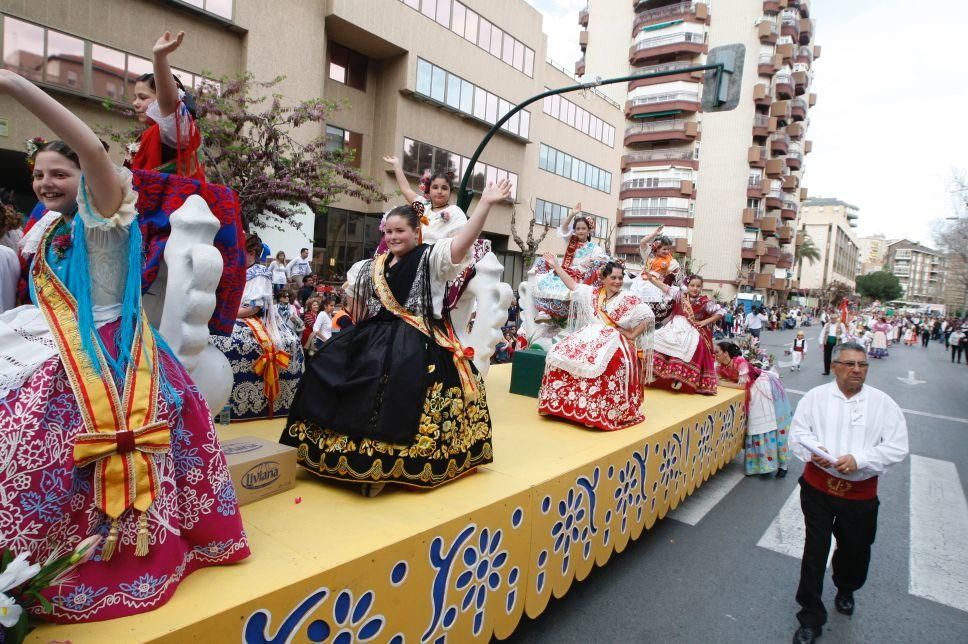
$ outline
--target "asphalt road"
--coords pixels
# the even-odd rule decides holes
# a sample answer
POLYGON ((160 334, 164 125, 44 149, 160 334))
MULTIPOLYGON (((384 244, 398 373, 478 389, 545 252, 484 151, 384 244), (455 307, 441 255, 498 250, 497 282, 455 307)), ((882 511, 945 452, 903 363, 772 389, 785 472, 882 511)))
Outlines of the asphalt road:
MULTIPOLYGON (((699 643, 789 642, 797 625, 795 595, 802 545, 794 533, 802 523, 795 488, 803 465, 794 458, 787 479, 744 478, 738 461, 716 476, 676 511, 556 601, 536 620, 524 620, 509 641, 516 643, 624 642, 699 643), (705 498, 718 486, 722 498, 705 498)), ((881 477, 879 525, 867 585, 856 594, 857 609, 851 618, 833 610, 833 585, 827 575, 824 597, 830 614, 821 643, 908 642, 968 642, 968 512, 964 483, 968 465, 968 365, 952 365, 942 345, 932 342, 930 347, 892 347, 889 359, 873 360, 867 382, 891 395, 906 411, 912 456, 881 477), (901 382, 913 369, 918 385, 901 382)), ((783 369, 782 378, 795 404, 804 392, 833 378, 822 376, 822 356, 816 341, 817 327, 804 329, 812 345, 800 372, 783 369)), ((764 332, 763 343, 783 362, 783 347, 793 340, 794 331, 764 332)))

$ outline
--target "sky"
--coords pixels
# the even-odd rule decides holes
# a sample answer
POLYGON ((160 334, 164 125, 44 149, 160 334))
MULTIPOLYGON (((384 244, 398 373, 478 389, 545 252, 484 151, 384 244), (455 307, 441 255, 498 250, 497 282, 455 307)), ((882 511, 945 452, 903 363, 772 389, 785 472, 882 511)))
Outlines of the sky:
MULTIPOLYGON (((810 110, 807 138, 813 142, 813 150, 806 158, 803 184, 811 197, 836 197, 860 208, 859 235, 883 234, 889 238, 908 238, 932 246, 932 222, 953 215, 951 178, 954 171, 968 172, 968 66, 964 62, 965 27, 968 23, 968 1, 946 0, 928 5, 901 0, 812 0, 810 13, 816 24, 814 42, 822 47, 821 57, 814 63, 814 79, 809 91, 818 94, 817 105, 810 110)), ((548 56, 570 69, 579 57, 577 15, 586 0, 526 0, 544 15, 544 30, 548 37, 548 56)), ((594 19, 594 2, 612 2, 617 0, 590 0, 590 20, 594 19)), ((716 3, 711 2, 714 21, 716 3)))

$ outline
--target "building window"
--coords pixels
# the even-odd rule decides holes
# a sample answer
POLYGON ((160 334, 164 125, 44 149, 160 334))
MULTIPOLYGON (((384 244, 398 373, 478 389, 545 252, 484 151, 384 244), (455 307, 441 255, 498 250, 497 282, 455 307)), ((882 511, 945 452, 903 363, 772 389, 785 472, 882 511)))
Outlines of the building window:
POLYGON ((189 4, 206 12, 231 21, 233 15, 233 8, 234 0, 179 0, 185 4, 189 4))
POLYGON ((580 131, 605 145, 613 146, 614 140, 615 128, 567 99, 559 95, 545 97, 543 104, 543 111, 554 118, 580 131))
MULTIPOLYGON (((570 207, 538 198, 534 209, 535 217, 535 223, 551 227, 559 227, 563 221, 567 218, 570 207)), ((609 223, 606 218, 583 211, 579 214, 593 219, 592 236, 604 240, 608 234, 609 223)))
MULTIPOLYGON (((513 108, 514 104, 472 83, 425 60, 418 58, 417 63, 415 93, 423 97, 456 110, 461 113, 488 124, 493 125, 513 108)), ((526 139, 529 135, 530 123, 530 113, 526 110, 522 110, 501 126, 501 131, 526 139)))
POLYGON ((364 92, 366 88, 366 74, 368 62, 367 57, 341 45, 330 42, 329 47, 329 78, 364 92))
POLYGON ((326 152, 338 152, 346 155, 346 164, 354 167, 359 168, 361 164, 362 146, 362 134, 354 132, 334 126, 326 125, 326 152))
MULTIPOLYGON (((121 102, 132 99, 136 80, 140 75, 154 71, 152 65, 147 59, 8 16, 0 16, 3 67, 10 69, 39 84, 59 88, 68 88, 87 97, 121 102), (84 71, 89 67, 91 72, 89 78, 84 71)), ((182 70, 173 70, 187 87, 195 88, 208 79, 182 70)))
POLYGON ((583 161, 542 143, 539 148, 539 168, 545 170, 603 192, 611 193, 612 174, 598 167, 583 161))
MULTIPOLYGON (((405 138, 401 163, 405 174, 419 178, 425 172, 452 172, 454 176, 454 190, 456 191, 462 178, 470 163, 470 158, 430 144, 405 138)), ((511 201, 517 200, 518 177, 516 173, 478 161, 475 165, 468 187, 475 193, 481 193, 487 183, 508 179, 511 183, 511 201)))
POLYGON ((457 0, 400 0, 406 5, 479 47, 510 66, 532 78, 534 74, 534 50, 501 29, 495 24, 487 20, 457 0))

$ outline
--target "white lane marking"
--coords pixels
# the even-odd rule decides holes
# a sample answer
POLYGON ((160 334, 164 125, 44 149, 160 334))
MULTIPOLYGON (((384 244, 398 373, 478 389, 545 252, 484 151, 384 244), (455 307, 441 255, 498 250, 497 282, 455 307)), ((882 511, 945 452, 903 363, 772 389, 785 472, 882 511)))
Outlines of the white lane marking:
POLYGON ((910 530, 910 574, 909 593, 968 612, 968 506, 955 463, 911 455, 910 530))
POLYGON ((711 477, 696 491, 667 516, 667 517, 692 526, 697 525, 709 511, 713 509, 745 476, 742 461, 735 460, 727 464, 725 468, 711 477))
MULTIPOLYGON (((905 409, 901 408, 903 413, 908 414, 922 416, 936 419, 968 424, 968 418, 954 417, 915 410, 905 409)), ((808 392, 792 389, 785 389, 788 394, 804 395, 808 392)))
MULTIPOLYGON (((796 486, 781 509, 756 545, 798 559, 802 558, 805 539, 805 526, 799 500, 800 492, 800 487, 796 486)), ((827 558, 827 566, 829 567, 833 550, 832 546, 827 558)))

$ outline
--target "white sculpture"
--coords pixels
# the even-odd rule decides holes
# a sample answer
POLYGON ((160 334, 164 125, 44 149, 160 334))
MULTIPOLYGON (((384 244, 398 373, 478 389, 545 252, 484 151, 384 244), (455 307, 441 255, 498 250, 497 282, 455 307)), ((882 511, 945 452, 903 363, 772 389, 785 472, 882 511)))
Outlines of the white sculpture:
POLYGON ((191 195, 170 217, 171 232, 164 253, 164 263, 154 283, 144 298, 144 306, 150 319, 191 376, 213 413, 220 411, 228 401, 233 383, 232 370, 227 358, 209 342, 208 322, 216 306, 215 292, 223 270, 222 256, 212 243, 221 225, 200 195, 191 195))
POLYGON ((475 275, 469 282, 465 291, 451 311, 451 320, 462 344, 474 349, 474 363, 482 377, 486 375, 497 344, 503 340, 502 329, 507 320, 509 307, 513 296, 511 286, 500 281, 503 270, 503 266, 493 252, 488 252, 475 265, 475 275), (472 315, 474 319, 472 330, 468 332, 472 315))

